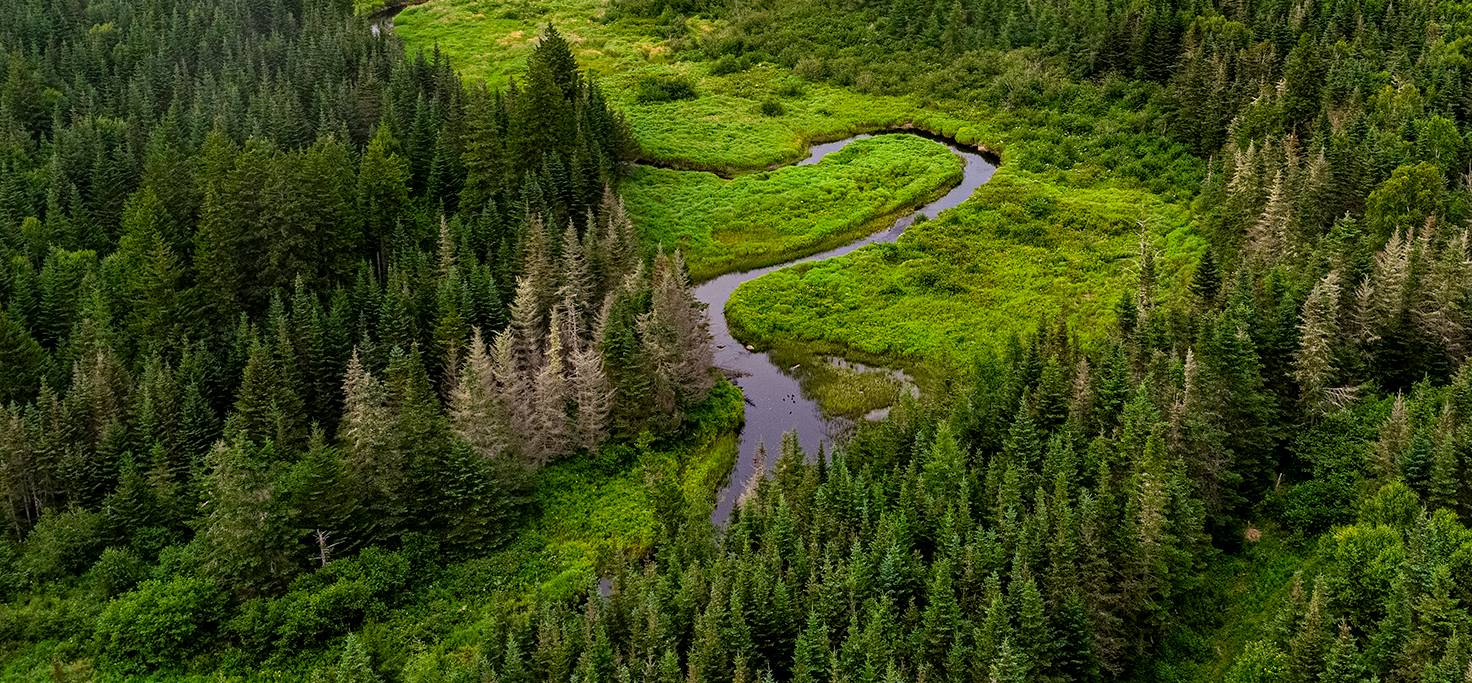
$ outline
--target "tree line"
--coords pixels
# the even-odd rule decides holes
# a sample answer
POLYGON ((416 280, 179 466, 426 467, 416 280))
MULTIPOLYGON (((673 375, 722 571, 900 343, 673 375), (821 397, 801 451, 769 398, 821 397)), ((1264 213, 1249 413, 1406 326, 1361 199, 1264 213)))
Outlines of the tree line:
MULTIPOLYGON (((598 457, 606 443, 675 432, 715 384, 704 319, 680 256, 644 250, 614 188, 636 149, 622 119, 578 66, 565 39, 549 26, 529 58, 526 76, 499 90, 462 82, 442 54, 407 55, 392 37, 372 34, 347 3, 150 1, 107 5, 42 1, 15 6, 0 35, 0 391, 0 490, 5 498, 0 595, 21 605, 37 596, 95 604, 84 621, 49 622, 22 606, 6 612, 3 639, 10 645, 64 637, 122 672, 177 665, 187 654, 227 647, 271 655, 260 639, 289 618, 266 607, 302 578, 389 564, 378 576, 403 576, 405 553, 451 558, 483 554, 505 543, 526 508, 530 473, 559 458, 598 457)), ((355 623, 322 625, 320 637, 338 636, 355 623)))

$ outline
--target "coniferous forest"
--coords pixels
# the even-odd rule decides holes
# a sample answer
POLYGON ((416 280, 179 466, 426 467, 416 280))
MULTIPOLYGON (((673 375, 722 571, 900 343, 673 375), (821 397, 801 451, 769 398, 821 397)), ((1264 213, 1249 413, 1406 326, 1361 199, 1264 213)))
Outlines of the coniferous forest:
POLYGON ((692 682, 1145 681, 1472 683, 1472 3, 1450 1, 1096 0, 433 0, 412 6, 347 0, 0 0, 0 678, 13 681, 200 680, 692 682), (769 367, 797 388, 773 419, 751 366, 769 367), (866 247, 828 252, 893 226, 905 231, 866 247), (802 418, 831 430, 818 447, 798 432, 802 418), (757 427, 797 430, 748 450, 757 427))

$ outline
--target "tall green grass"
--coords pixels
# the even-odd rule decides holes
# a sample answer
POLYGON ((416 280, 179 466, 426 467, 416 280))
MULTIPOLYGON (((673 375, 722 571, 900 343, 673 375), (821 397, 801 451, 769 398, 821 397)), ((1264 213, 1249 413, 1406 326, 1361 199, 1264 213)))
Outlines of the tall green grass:
POLYGON ((1310 546, 1304 546, 1302 539, 1287 537, 1277 527, 1265 527, 1261 540, 1246 547, 1242 552, 1217 556, 1203 573, 1205 584, 1181 601, 1184 606, 1161 644, 1160 656, 1135 679, 1162 682, 1213 683, 1224 680, 1233 663, 1249 644, 1269 634, 1293 588, 1294 577, 1300 572, 1310 573, 1314 565, 1310 546))

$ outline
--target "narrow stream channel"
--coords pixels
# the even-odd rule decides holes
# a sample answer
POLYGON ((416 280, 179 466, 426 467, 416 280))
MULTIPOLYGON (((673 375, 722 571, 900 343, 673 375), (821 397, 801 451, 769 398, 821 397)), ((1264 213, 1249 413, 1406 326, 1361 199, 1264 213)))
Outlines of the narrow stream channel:
MULTIPOLYGON (((959 205, 992 176, 997 166, 982 153, 942 140, 964 163, 962 181, 944 195, 895 221, 890 227, 833 249, 764 268, 721 275, 698 285, 694 296, 705 305, 717 366, 730 376, 746 398, 745 421, 739 440, 739 453, 726 486, 718 493, 711 520, 720 527, 726 523, 738 498, 752 476, 758 448, 764 444, 769 455, 768 466, 777 457, 784 433, 794 431, 805 452, 815 453, 822 443, 832 443, 848 425, 847 421, 825 418, 815 400, 803 394, 797 378, 786 368, 778 367, 766 352, 750 351, 732 336, 724 314, 725 305, 738 285, 788 266, 838 257, 870 244, 893 242, 921 215, 935 219, 942 211, 959 205)), ((855 141, 871 137, 865 134, 811 147, 810 155, 796 164, 813 164, 855 141)), ((920 134, 912 131, 884 134, 920 134)))

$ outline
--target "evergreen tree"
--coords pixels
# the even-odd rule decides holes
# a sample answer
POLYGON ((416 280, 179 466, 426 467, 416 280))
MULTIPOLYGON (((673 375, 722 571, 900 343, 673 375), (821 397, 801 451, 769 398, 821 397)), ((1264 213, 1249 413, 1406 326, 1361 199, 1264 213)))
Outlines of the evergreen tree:
POLYGON ((1336 390, 1333 386, 1336 376, 1335 344, 1339 338, 1338 306, 1340 299, 1339 277, 1337 271, 1330 271, 1313 289, 1304 305, 1299 326, 1299 344, 1295 360, 1294 377, 1298 381, 1301 399, 1310 412, 1322 415, 1348 397, 1344 390, 1336 390))
POLYGON ((252 452, 252 446, 241 437, 231 443, 220 442, 209 456, 202 516, 198 522, 197 532, 203 540, 203 570, 211 577, 240 596, 251 596, 279 588, 300 566, 297 554, 301 531, 293 528, 285 511, 281 509, 278 492, 257 463, 268 462, 274 457, 268 445, 263 451, 252 452))
POLYGON ((336 670, 336 682, 341 683, 374 683, 381 680, 373 670, 370 658, 357 635, 349 633, 344 640, 343 651, 336 670))

